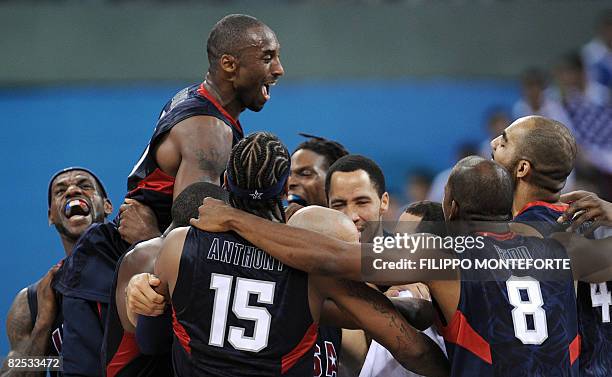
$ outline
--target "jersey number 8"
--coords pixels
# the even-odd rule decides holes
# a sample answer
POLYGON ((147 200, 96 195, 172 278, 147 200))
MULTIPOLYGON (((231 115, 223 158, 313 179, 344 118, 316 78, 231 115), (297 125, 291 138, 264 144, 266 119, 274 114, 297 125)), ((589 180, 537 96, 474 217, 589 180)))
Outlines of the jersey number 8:
MULTIPOLYGON (((272 317, 266 308, 249 305, 250 294, 257 295, 257 303, 273 304, 275 286, 275 282, 263 281, 236 277, 235 291, 232 310, 237 318, 255 322, 253 337, 245 336, 246 329, 233 326, 229 327, 228 341, 235 349, 253 352, 259 352, 268 345, 268 341, 272 317)), ((234 276, 212 273, 211 278, 210 288, 215 290, 215 296, 210 330, 209 345, 223 347, 225 338, 227 318, 229 307, 230 295, 234 276)))
POLYGON ((523 344, 540 345, 548 338, 546 313, 543 307, 543 300, 539 282, 531 277, 520 277, 512 276, 506 281, 509 303, 513 305, 512 316, 515 335, 523 344))

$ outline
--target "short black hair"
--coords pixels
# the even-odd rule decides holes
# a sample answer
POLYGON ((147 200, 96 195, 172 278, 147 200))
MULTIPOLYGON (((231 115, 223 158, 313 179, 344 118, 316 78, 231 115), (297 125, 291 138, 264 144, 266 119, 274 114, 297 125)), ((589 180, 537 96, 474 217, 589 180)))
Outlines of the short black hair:
POLYGON ((300 149, 309 150, 322 156, 325 158, 328 168, 340 158, 349 154, 346 148, 341 144, 335 141, 312 135, 301 133, 299 134, 310 139, 299 144, 292 154, 294 154, 300 149))
POLYGON ((411 202, 405 210, 405 212, 413 215, 421 217, 421 221, 444 221, 444 216, 442 207, 441 203, 424 200, 424 201, 411 202))
POLYGON ((210 70, 214 71, 216 68, 216 62, 222 55, 227 54, 237 56, 240 50, 245 47, 248 36, 247 31, 252 28, 265 26, 265 24, 254 17, 242 14, 231 14, 224 17, 216 23, 209 35, 207 42, 207 52, 210 70))
POLYGON ((179 227, 188 226, 191 218, 198 218, 198 208, 206 197, 212 197, 227 202, 228 194, 223 188, 214 184, 206 182, 196 182, 186 187, 175 199, 171 209, 172 222, 175 227, 179 227))
POLYGON ((359 170, 364 170, 369 176, 370 180, 377 192, 380 198, 386 191, 385 179, 382 171, 378 165, 373 160, 361 155, 347 155, 337 160, 334 164, 331 165, 328 171, 325 182, 325 187, 326 195, 329 195, 331 179, 334 172, 351 172, 359 170))
POLYGON ((540 116, 531 116, 526 121, 533 122, 533 126, 527 129, 517 149, 516 162, 521 159, 528 160, 532 166, 532 171, 528 178, 531 184, 557 194, 564 186, 567 178, 574 167, 577 153, 577 143, 570 130, 558 121, 540 116))
POLYGON ((49 209, 51 206, 52 190, 53 184, 56 178, 62 174, 67 173, 73 171, 82 171, 88 174, 93 177, 98 187, 97 187, 103 199, 108 199, 108 195, 104 186, 102 182, 98 176, 90 170, 83 167, 73 166, 71 167, 67 167, 56 172, 51 178, 48 185, 48 205, 49 209))
POLYGON ((452 170, 447 183, 451 192, 452 197, 459 207, 459 216, 461 220, 506 221, 511 219, 514 186, 512 178, 509 172, 499 164, 491 160, 485 159, 479 156, 469 156, 459 161, 452 170))

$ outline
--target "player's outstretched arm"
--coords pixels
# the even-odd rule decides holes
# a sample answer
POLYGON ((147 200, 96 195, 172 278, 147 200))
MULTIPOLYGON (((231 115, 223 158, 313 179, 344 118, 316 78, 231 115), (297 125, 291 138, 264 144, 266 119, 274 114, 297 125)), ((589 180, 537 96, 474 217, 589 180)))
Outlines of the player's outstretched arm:
POLYGON ((232 147, 232 131, 224 122, 216 118, 208 116, 194 116, 180 122, 172 128, 167 137, 159 146, 156 151, 156 159, 158 164, 163 171, 175 177, 173 196, 175 198, 181 193, 183 189, 193 183, 200 181, 208 182, 219 185, 221 176, 227 164, 232 147))
POLYGON ((199 219, 190 221, 193 226, 212 232, 220 232, 233 230, 252 243, 280 261, 292 267, 309 273, 334 276, 355 280, 360 280, 360 259, 361 253, 359 244, 344 242, 318 233, 273 222, 233 208, 218 200, 210 198, 206 198, 203 205, 199 209, 199 219))
POLYGON ((53 266, 48 272, 38 283, 37 291, 38 311, 38 315, 34 324, 32 322, 30 316, 30 309, 27 297, 27 288, 25 288, 18 293, 8 313, 6 327, 11 349, 8 354, 0 372, 2 377, 17 376, 44 376, 46 372, 27 372, 12 370, 9 367, 8 362, 9 358, 17 358, 31 356, 44 356, 48 354, 48 347, 52 324, 56 314, 56 307, 55 296, 51 287, 51 281, 59 266, 53 266))
POLYGON ((575 233, 555 233, 550 236, 557 240, 564 246, 571 261, 572 272, 575 280, 595 283, 608 281, 612 280, 612 237, 597 240, 589 239, 575 233))
POLYGON ((448 376, 450 371, 448 361, 439 347, 430 339, 413 328, 393 306, 391 302, 381 293, 369 287, 362 283, 345 280, 339 280, 317 276, 317 277, 310 276, 311 282, 321 295, 326 295, 331 299, 344 311, 350 314, 356 323, 392 353, 398 362, 411 371, 427 376, 448 376))

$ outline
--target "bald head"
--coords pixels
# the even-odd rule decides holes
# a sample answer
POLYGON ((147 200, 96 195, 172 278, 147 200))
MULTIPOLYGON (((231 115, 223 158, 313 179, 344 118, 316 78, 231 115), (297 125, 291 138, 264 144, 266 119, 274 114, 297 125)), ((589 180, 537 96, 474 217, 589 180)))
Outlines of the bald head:
POLYGON ((506 131, 509 138, 516 134, 514 154, 511 159, 508 169, 513 173, 521 159, 530 162, 530 173, 524 177, 525 181, 537 187, 553 193, 559 192, 564 186, 567 178, 573 169, 576 157, 577 149, 575 138, 567 127, 555 120, 540 116, 530 116, 517 119, 506 131))
POLYGON ((287 224, 297 228, 301 228, 324 234, 328 236, 348 242, 358 242, 359 238, 359 234, 357 229, 351 220, 347 216, 340 212, 329 208, 318 206, 309 206, 299 210, 288 220, 287 224))
POLYGON ((495 162, 478 156, 469 156, 459 161, 452 170, 448 180, 444 202, 445 217, 450 217, 451 202, 455 202, 456 212, 454 216, 461 220, 493 220, 502 221, 510 219, 513 199, 513 181, 507 170, 495 162))

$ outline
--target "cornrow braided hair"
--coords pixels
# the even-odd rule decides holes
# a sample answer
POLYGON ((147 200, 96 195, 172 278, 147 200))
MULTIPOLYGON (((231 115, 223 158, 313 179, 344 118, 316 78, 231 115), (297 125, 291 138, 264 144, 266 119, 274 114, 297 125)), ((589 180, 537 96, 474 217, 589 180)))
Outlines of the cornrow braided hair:
MULTIPOLYGON (((257 132, 248 136, 235 145, 230 155, 227 168, 228 172, 233 178, 234 184, 241 188, 251 190, 261 190, 275 185, 290 168, 290 156, 287 149, 275 135, 267 132, 257 132)), ((232 206, 264 218, 286 222, 282 200, 282 192, 275 197, 267 200, 256 200, 237 196, 230 191, 229 201, 232 206)))
POLYGON ((299 135, 309 139, 299 144, 293 153, 294 153, 302 149, 309 150, 325 157, 328 167, 332 165, 335 161, 344 156, 349 154, 346 148, 341 144, 335 141, 327 139, 317 136, 304 133, 299 133, 299 135))

